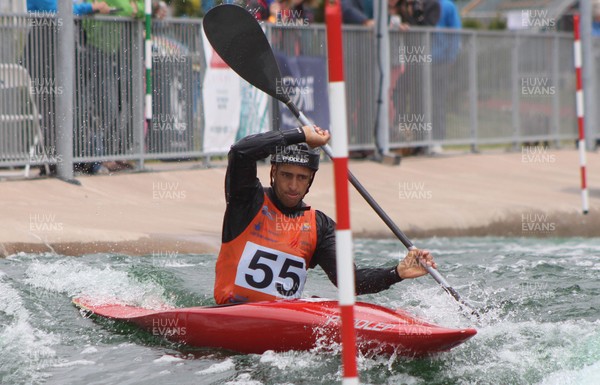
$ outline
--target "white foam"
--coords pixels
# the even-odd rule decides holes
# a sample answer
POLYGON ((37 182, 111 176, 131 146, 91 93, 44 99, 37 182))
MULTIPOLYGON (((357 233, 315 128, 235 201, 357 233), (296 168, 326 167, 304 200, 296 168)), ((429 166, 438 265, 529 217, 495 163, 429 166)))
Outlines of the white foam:
POLYGON ((166 363, 181 362, 185 360, 182 358, 169 355, 163 355, 163 356, 157 359, 153 360, 154 363, 166 363))
POLYGON ((31 263, 27 270, 24 282, 35 287, 39 287, 54 292, 66 293, 69 297, 77 297, 81 296, 90 298, 99 303, 106 302, 125 304, 153 308, 161 308, 168 304, 164 294, 164 289, 158 285, 150 282, 138 282, 125 271, 119 271, 108 265, 103 268, 91 267, 74 259, 63 259, 55 262, 43 262, 35 261, 31 263))
POLYGON ((538 384, 540 385, 565 385, 569 384, 578 385, 596 385, 600 384, 600 362, 596 362, 596 363, 582 368, 578 370, 565 370, 553 373, 538 384))
POLYGON ((227 371, 234 370, 235 368, 235 364, 232 359, 229 358, 224 361, 219 363, 217 363, 212 365, 206 369, 195 372, 195 374, 200 375, 206 375, 225 372, 227 371))
POLYGON ((83 355, 89 354, 93 354, 98 352, 98 350, 97 348, 92 346, 89 346, 82 350, 80 354, 83 355))
POLYGON ((292 369, 299 369, 308 368, 314 365, 315 354, 299 352, 292 352, 294 351, 277 353, 273 351, 267 351, 260 356, 260 363, 265 363, 275 367, 281 370, 292 369))
POLYGON ((30 383, 39 383, 43 377, 43 369, 51 366, 57 362, 56 352, 52 347, 60 342, 58 337, 35 328, 30 322, 31 315, 25 307, 19 294, 9 283, 4 282, 4 276, 0 276, 0 316, 3 320, 0 332, 0 350, 2 354, 2 366, 10 372, 3 380, 7 383, 22 381, 26 381, 30 383))
POLYGON ((76 360, 74 361, 64 362, 53 365, 53 367, 60 368, 70 367, 77 366, 81 366, 94 365, 97 363, 96 362, 88 360, 76 360))

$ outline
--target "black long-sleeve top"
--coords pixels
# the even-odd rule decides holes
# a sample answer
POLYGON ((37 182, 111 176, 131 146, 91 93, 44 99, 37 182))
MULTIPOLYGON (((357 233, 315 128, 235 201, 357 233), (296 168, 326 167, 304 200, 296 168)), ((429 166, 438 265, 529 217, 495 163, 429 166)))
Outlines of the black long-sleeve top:
MULTIPOLYGON (((265 192, 283 214, 292 217, 307 208, 302 200, 295 208, 284 208, 271 187, 264 188, 257 177, 257 161, 265 158, 274 153, 277 147, 300 143, 305 141, 304 132, 300 129, 282 131, 273 131, 249 136, 239 141, 232 146, 228 156, 228 166, 225 181, 225 190, 227 206, 224 218, 222 234, 222 243, 229 242, 241 234, 250 224, 263 205, 265 192)), ((309 268, 313 268, 318 265, 323 269, 333 284, 337 286, 335 238, 335 222, 321 211, 316 210, 317 244, 309 268)), ((367 268, 355 269, 355 286, 357 295, 379 292, 402 280, 398 275, 395 266, 390 268, 367 268)))

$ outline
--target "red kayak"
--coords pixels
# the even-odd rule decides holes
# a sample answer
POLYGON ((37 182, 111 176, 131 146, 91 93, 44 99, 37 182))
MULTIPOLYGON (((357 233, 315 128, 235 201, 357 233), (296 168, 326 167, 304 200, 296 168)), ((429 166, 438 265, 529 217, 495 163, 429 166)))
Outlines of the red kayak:
MULTIPOLYGON (((72 301, 78 307, 94 315, 132 323, 154 334, 185 345, 200 347, 220 348, 242 353, 254 353, 261 354, 269 350, 277 351, 325 349, 333 343, 339 343, 340 312, 337 301, 320 299, 287 300, 207 307, 173 308, 154 310, 116 304, 95 305, 91 299, 76 298, 72 301)), ((392 310, 381 306, 360 302, 355 305, 355 327, 357 335, 357 348, 363 354, 367 355, 396 353, 405 356, 421 356, 447 351, 464 342, 476 334, 476 329, 450 329, 422 321, 401 310, 392 310)))

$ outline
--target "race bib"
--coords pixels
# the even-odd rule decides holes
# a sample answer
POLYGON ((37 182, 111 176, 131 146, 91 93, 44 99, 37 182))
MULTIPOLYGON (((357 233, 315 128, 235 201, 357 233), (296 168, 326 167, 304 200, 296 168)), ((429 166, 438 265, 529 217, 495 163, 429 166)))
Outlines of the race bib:
POLYGON ((298 298, 302 293, 307 274, 306 267, 306 262, 303 258, 253 243, 247 242, 239 262, 235 281, 235 285, 277 297, 284 298, 298 298))

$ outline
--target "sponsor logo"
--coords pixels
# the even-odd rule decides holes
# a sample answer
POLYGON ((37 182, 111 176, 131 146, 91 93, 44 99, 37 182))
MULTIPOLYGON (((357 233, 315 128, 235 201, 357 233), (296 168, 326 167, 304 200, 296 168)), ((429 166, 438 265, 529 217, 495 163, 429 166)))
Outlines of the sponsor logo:
POLYGON ((261 213, 266 216, 269 220, 274 220, 274 217, 275 213, 269 209, 270 208, 266 205, 264 205, 261 210, 261 213))

